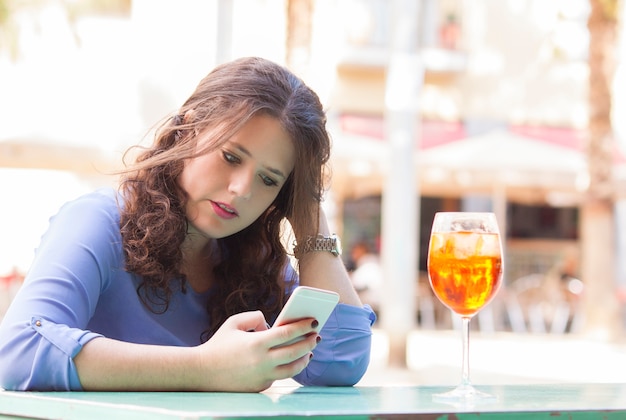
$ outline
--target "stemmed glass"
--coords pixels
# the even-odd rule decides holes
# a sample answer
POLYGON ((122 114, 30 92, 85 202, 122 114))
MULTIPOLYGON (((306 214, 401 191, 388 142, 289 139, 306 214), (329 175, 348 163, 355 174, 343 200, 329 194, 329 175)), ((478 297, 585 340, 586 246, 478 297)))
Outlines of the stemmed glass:
POLYGON ((496 398, 491 395, 478 390, 471 385, 469 374, 469 341, 470 319, 491 301, 500 287, 503 269, 501 240, 495 213, 461 212, 440 212, 435 214, 431 234, 428 255, 428 273, 432 289, 441 302, 462 318, 462 334, 463 350, 461 383, 453 390, 433 396, 433 400, 447 402, 468 402, 496 398))

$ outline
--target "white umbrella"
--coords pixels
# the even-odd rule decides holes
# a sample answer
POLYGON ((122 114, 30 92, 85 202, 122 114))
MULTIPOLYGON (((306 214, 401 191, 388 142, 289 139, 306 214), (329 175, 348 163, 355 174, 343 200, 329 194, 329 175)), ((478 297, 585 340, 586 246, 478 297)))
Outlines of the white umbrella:
POLYGON ((440 178, 455 179, 466 187, 470 184, 479 187, 502 185, 509 187, 538 188, 549 190, 563 190, 577 193, 586 186, 587 168, 585 155, 577 150, 522 136, 503 130, 496 130, 484 134, 425 150, 418 154, 418 163, 424 182, 440 178))
MULTIPOLYGON (((576 200, 588 184, 586 157, 581 151, 512 133, 505 130, 495 130, 485 134, 451 142, 424 150, 415 150, 415 160, 417 167, 418 184, 422 193, 457 196, 474 192, 492 192, 496 189, 506 190, 508 196, 524 200, 545 200, 547 195, 560 194, 568 200, 576 200)), ((333 187, 339 195, 356 197, 368 194, 381 194, 389 164, 389 148, 385 141, 342 133, 337 133, 333 148, 333 187)))

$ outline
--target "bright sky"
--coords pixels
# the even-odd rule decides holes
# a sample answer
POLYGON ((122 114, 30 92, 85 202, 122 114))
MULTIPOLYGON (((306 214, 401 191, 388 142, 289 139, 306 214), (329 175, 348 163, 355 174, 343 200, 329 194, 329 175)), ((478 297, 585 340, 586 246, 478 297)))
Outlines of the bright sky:
MULTIPOLYGON (((198 82, 215 65, 216 1, 176 0, 176 13, 172 13, 172 0, 133 0, 132 18, 93 17, 79 19, 73 34, 59 2, 50 1, 48 6, 19 13, 11 17, 18 23, 21 57, 12 62, 4 52, 0 54, 0 141, 26 140, 38 142, 91 146, 118 157, 128 146, 142 141, 147 131, 162 118, 174 110, 192 91, 198 82)), ((66 201, 100 186, 66 172, 0 169, 0 277, 15 267, 24 272, 29 267, 33 252, 47 226, 49 217, 66 201)), ((256 36, 233 40, 233 54, 260 55, 277 60, 283 53, 280 30, 284 25, 272 18, 271 30, 254 30, 256 36)), ((245 7, 244 20, 237 23, 253 30, 256 25, 269 25, 262 13, 280 16, 281 1, 245 3, 235 2, 236 7, 245 7)))
MULTIPOLYGON (((0 102, 0 140, 27 139, 44 142, 66 142, 70 144, 92 145, 104 151, 123 150, 138 130, 138 115, 134 72, 130 71, 131 51, 127 41, 130 29, 128 22, 123 20, 97 19, 77 27, 83 46, 79 49, 58 6, 53 4, 43 10, 36 21, 29 15, 19 15, 21 49, 24 54, 17 62, 10 62, 5 55, 0 57, 0 90, 2 98, 0 102)), ((23 272, 29 267, 34 250, 47 226, 48 218, 56 212, 61 204, 96 187, 71 173, 59 171, 0 169, 0 190, 3 194, 0 209, 0 276, 16 267, 23 272)))

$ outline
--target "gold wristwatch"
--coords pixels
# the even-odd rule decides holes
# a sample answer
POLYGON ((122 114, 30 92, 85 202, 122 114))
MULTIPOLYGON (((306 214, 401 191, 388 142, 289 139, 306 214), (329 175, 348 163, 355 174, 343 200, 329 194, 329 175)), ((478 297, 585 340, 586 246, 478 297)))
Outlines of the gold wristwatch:
POLYGON ((325 251, 330 253, 337 257, 341 255, 342 251, 340 238, 335 233, 329 236, 325 236, 319 233, 316 237, 310 236, 306 238, 305 242, 301 245, 294 242, 293 252, 295 257, 299 259, 303 254, 314 251, 325 251))

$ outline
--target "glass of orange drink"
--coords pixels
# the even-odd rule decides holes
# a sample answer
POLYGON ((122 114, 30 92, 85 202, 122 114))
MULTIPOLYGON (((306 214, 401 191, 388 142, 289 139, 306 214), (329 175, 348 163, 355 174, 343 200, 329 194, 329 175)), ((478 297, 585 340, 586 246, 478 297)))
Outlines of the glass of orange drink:
POLYGON ((503 269, 502 248, 498 224, 494 213, 484 212, 440 212, 435 214, 430 239, 427 264, 430 283, 434 293, 443 304, 461 317, 463 350, 462 355, 462 381, 454 390, 432 396, 435 401, 451 402, 460 401, 470 402, 475 400, 496 399, 492 395, 478 390, 470 383, 469 366, 469 335, 471 318, 494 298, 501 284, 503 269))

